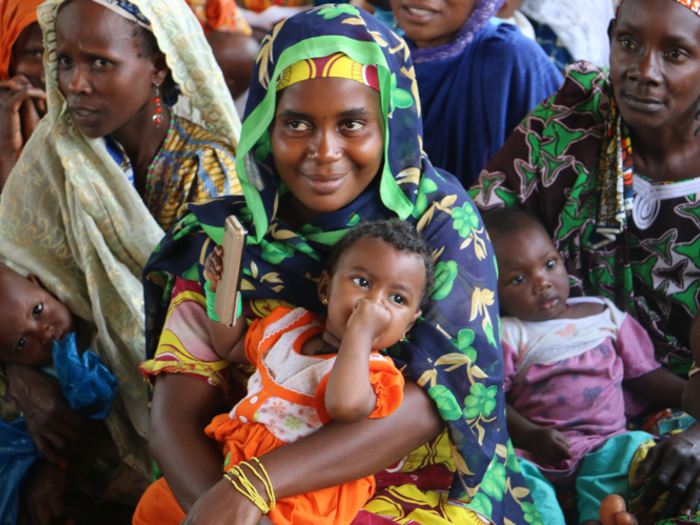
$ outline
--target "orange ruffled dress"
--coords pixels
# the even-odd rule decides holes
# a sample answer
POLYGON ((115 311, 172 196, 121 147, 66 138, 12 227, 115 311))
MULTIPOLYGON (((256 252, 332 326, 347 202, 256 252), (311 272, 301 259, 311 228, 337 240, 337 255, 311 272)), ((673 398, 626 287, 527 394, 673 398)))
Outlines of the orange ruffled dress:
MULTIPOLYGON (((279 306, 267 317, 253 322, 246 337, 246 351, 249 361, 256 365, 256 371, 249 380, 247 396, 233 408, 230 414, 218 415, 205 430, 208 435, 222 444, 225 457, 224 469, 228 470, 239 463, 261 455, 311 434, 332 420, 325 407, 325 393, 329 376, 336 358, 335 354, 315 356, 301 355, 301 347, 310 338, 324 331, 324 322, 316 315, 302 308, 293 309, 279 306)), ((268 516, 276 525, 327 524, 341 525, 351 523, 357 513, 373 495, 375 487, 374 477, 369 477, 339 486, 279 500, 268 516)), ((386 417, 399 407, 403 397, 404 378, 389 358, 373 352, 370 357, 370 380, 377 395, 377 405, 370 418, 386 417)))

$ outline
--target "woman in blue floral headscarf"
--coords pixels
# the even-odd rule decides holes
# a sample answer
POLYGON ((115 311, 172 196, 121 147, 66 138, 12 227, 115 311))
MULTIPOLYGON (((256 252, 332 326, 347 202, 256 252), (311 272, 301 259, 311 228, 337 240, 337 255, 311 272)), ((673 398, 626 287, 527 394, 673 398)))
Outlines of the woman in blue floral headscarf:
MULTIPOLYGON (((450 434, 405 457, 395 468, 377 475, 379 491, 354 522, 379 523, 382 519, 424 523, 479 523, 478 517, 490 523, 534 523, 539 519, 519 471, 506 430, 494 254, 477 211, 454 176, 435 170, 422 152, 422 129, 414 70, 405 42, 369 15, 349 5, 328 5, 299 14, 277 25, 260 46, 239 149, 238 170, 245 197, 229 197, 201 205, 188 205, 188 212, 154 252, 145 273, 150 359, 141 368, 155 386, 151 426, 151 449, 166 478, 153 485, 137 511, 134 523, 166 523, 183 519, 184 513, 168 514, 167 505, 181 506, 188 514, 187 523, 257 522, 260 514, 224 480, 212 459, 213 446, 201 445, 203 437, 183 438, 200 431, 233 375, 226 363, 213 359, 202 331, 191 328, 196 319, 206 321, 201 285, 204 258, 213 245, 222 243, 224 218, 234 213, 245 223, 249 233, 243 268, 244 317, 264 316, 273 304, 292 303, 323 315, 325 308, 317 298, 316 284, 332 245, 350 228, 362 221, 397 217, 414 225, 434 250, 438 282, 424 316, 403 343, 389 351, 399 366, 433 398, 450 434), (340 52, 355 62, 352 79, 317 78, 331 75, 312 71, 307 80, 290 78, 289 67, 306 59, 329 57, 340 52), (375 129, 377 136, 364 150, 358 145, 364 129, 375 129), (355 167, 336 191, 338 175, 349 158, 355 167), (291 166, 295 144, 302 144, 301 169, 291 166), (328 129, 325 107, 333 107, 328 119, 341 118, 328 129), (213 465, 206 476, 198 455, 213 465), (425 490, 450 487, 449 496, 425 490), (332 86, 360 93, 354 99, 332 86), (445 482, 444 472, 454 472, 453 480, 445 482), (359 154, 372 157, 364 165, 359 154), (209 396, 209 404, 195 400, 209 396)), ((335 485, 379 470, 440 431, 414 384, 407 386, 403 406, 389 418, 346 425, 332 424, 303 439, 260 457, 279 498, 335 485)))

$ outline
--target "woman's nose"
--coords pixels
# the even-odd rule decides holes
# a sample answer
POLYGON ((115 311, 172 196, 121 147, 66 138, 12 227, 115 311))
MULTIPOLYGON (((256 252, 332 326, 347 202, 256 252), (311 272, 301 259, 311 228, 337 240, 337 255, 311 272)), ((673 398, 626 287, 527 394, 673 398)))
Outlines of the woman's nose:
POLYGON ((342 151, 340 147, 340 141, 335 131, 320 130, 315 138, 314 144, 312 143, 309 151, 308 158, 322 164, 336 162, 342 158, 342 151))
POLYGON ((91 87, 87 79, 87 76, 80 66, 75 66, 71 74, 71 78, 68 84, 68 90, 72 95, 88 94, 92 91, 91 87))
POLYGON ((640 53, 628 74, 629 78, 641 84, 650 84, 659 85, 663 81, 658 58, 654 52, 650 50, 643 53, 640 53))

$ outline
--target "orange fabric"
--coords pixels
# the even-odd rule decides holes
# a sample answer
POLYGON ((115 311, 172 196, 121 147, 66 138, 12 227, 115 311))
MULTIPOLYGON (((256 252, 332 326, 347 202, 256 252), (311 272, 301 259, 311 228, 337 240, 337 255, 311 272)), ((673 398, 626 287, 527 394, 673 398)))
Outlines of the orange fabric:
POLYGON ((167 483, 163 477, 149 486, 139 502, 132 518, 133 525, 163 525, 167 524, 178 525, 186 518, 185 514, 181 509, 167 483))
MULTIPOLYGON (((294 309, 280 306, 274 309, 270 315, 263 319, 255 320, 250 326, 246 336, 245 345, 247 358, 258 370, 262 384, 262 389, 235 408, 235 419, 251 422, 258 421, 257 413, 271 396, 302 406, 314 407, 322 424, 328 424, 332 419, 325 406, 325 396, 330 373, 326 374, 319 382, 313 395, 291 390, 275 381, 266 366, 261 365, 260 360, 262 354, 278 343, 282 336, 300 327, 316 322, 324 323, 319 317, 307 311, 292 323, 278 327, 275 332, 265 337, 265 331, 291 313, 294 309)), ((383 418, 394 412, 400 405, 403 399, 404 377, 396 368, 392 360, 375 352, 369 363, 370 381, 377 396, 376 407, 368 418, 383 418)), ((322 325, 310 328, 297 337, 293 344, 295 353, 301 354, 301 348, 306 341, 324 330, 322 325)), ((335 359, 336 355, 329 354, 314 357, 318 359, 335 359)))
MULTIPOLYGON (((386 417, 393 413, 401 405, 403 398, 403 390, 405 382, 403 376, 390 361, 370 360, 370 381, 377 397, 376 407, 368 417, 377 419, 386 417)), ((325 406, 325 397, 330 375, 326 375, 320 382, 315 394, 316 407, 319 417, 324 424, 329 423, 332 419, 325 406)))
MULTIPOLYGON (((282 318, 295 309, 285 306, 278 306, 268 315, 261 319, 255 319, 248 329, 245 340, 245 347, 246 355, 249 361, 253 366, 257 366, 259 355, 259 346, 263 339, 265 330, 272 324, 282 318)), ((282 333, 277 333, 269 339, 274 343, 278 340, 282 333)), ((294 326, 298 326, 300 321, 297 321, 294 326)))
POLYGON ((13 46, 23 29, 32 23, 37 21, 36 8, 45 0, 0 0, 0 80, 6 80, 10 78, 9 71, 13 46))
POLYGON ((240 33, 250 36, 252 31, 249 25, 243 17, 237 5, 234 0, 185 0, 192 9, 201 24, 205 34, 214 31, 218 31, 234 33, 240 33))
POLYGON ((259 13, 274 5, 286 7, 307 6, 311 7, 315 4, 310 0, 243 0, 243 8, 259 13))
MULTIPOLYGON (((278 500, 275 507, 268 516, 277 525, 320 525, 325 524, 346 525, 351 523, 361 508, 370 500, 375 490, 375 478, 371 476, 354 482, 278 500)), ((270 433, 264 425, 243 423, 229 418, 226 413, 215 417, 205 431, 209 437, 223 444, 223 452, 225 456, 224 469, 228 471, 242 461, 246 461, 276 449, 285 444, 270 433)), ((244 466, 244 472, 248 473, 244 466)))

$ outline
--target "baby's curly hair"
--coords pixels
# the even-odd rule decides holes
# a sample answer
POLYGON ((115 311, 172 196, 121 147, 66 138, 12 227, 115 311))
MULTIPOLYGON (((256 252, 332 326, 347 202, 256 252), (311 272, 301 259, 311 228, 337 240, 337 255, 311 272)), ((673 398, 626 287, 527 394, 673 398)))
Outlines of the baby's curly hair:
POLYGON ((362 223, 347 233, 334 245, 326 264, 326 270, 333 275, 338 261, 342 255, 346 251, 359 240, 363 238, 378 238, 393 246, 397 251, 406 251, 414 253, 422 258, 425 268, 425 283, 421 300, 421 306, 427 302, 435 284, 435 268, 428 246, 422 237, 409 223, 396 220, 379 220, 362 223))

